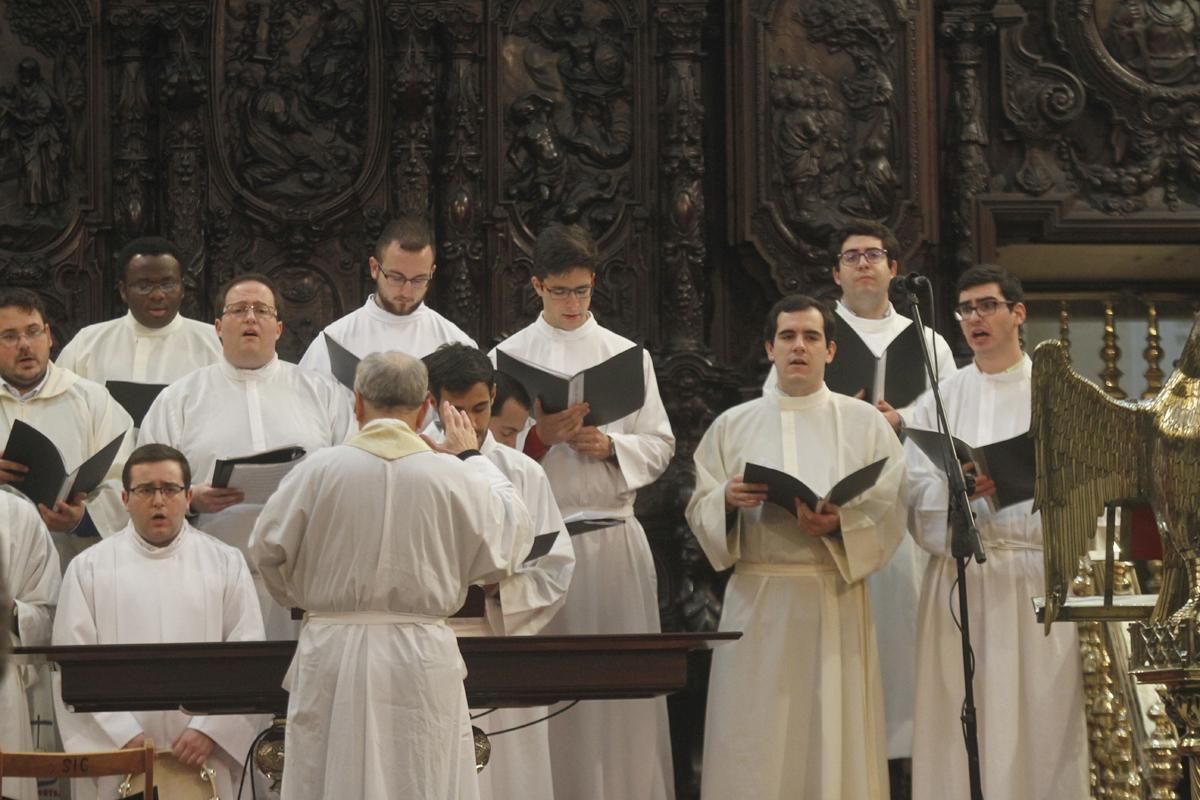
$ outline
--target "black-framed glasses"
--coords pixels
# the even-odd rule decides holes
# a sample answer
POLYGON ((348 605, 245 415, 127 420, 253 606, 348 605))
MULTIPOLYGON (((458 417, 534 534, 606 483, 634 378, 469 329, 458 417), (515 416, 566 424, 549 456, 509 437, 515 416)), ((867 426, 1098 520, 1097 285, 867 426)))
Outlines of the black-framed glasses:
POLYGON ((172 483, 158 485, 150 484, 143 484, 133 487, 129 490, 131 494, 145 500, 152 500, 156 494, 161 493, 165 499, 172 499, 178 496, 186 490, 186 487, 172 483))
POLYGON ((252 312, 256 317, 265 318, 275 318, 278 312, 276 308, 262 303, 236 303, 225 306, 223 310, 223 315, 229 315, 243 318, 248 317, 252 312))
POLYGON ((864 258, 869 265, 877 265, 886 261, 888 253, 887 250, 879 248, 868 248, 863 250, 853 249, 842 251, 839 255, 839 263, 845 266, 857 266, 864 258))
POLYGON ((973 304, 967 302, 961 303, 954 308, 954 318, 960 322, 966 321, 975 313, 981 318, 989 317, 995 314, 1001 306, 1006 306, 1011 310, 1016 301, 1004 301, 993 298, 983 298, 973 304))
POLYGON ((412 285, 414 289, 419 290, 427 286, 432 278, 432 274, 425 274, 412 277, 411 278, 399 273, 393 273, 380 269, 379 272, 387 283, 400 288, 407 284, 412 285))
POLYGON ((126 289, 136 294, 146 296, 153 294, 156 291, 161 291, 166 294, 170 294, 180 290, 182 286, 182 282, 178 280, 165 280, 167 281, 152 282, 148 281, 126 284, 126 289))
POLYGON ((9 348, 13 348, 18 347, 22 339, 26 339, 32 343, 48 331, 46 325, 35 325, 27 328, 23 331, 9 330, 0 333, 0 345, 9 348))
POLYGON ((572 296, 580 300, 587 299, 591 294, 594 286, 590 285, 571 287, 549 286, 542 284, 543 289, 552 297, 559 300, 564 300, 572 296))

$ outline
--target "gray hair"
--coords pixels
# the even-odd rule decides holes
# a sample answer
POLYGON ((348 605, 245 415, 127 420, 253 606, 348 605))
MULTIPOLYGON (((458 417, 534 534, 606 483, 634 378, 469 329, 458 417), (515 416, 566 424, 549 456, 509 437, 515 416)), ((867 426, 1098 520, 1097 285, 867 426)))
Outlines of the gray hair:
POLYGON ((360 361, 355 372, 354 388, 370 406, 381 409, 416 409, 422 404, 426 396, 428 379, 427 369, 421 360, 397 351, 371 353, 360 361))

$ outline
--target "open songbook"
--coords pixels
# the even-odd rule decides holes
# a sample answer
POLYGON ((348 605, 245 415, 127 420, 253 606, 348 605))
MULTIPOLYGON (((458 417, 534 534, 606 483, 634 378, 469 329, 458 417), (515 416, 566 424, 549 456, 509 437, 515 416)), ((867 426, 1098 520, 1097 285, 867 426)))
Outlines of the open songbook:
POLYGON ((767 499, 795 516, 795 500, 799 499, 817 513, 821 513, 826 505, 843 506, 871 488, 875 485, 888 459, 884 457, 847 475, 836 483, 824 496, 820 496, 796 477, 780 470, 748 462, 742 475, 745 483, 765 484, 768 488, 767 499))
POLYGON ((497 350, 497 369, 508 374, 521 383, 532 398, 540 398, 543 410, 548 413, 556 413, 581 402, 590 404, 590 412, 583 422, 587 425, 598 426, 618 420, 640 409, 644 401, 645 389, 643 366, 643 348, 638 344, 602 362, 573 375, 568 375, 544 368, 497 350))
POLYGON ((67 471, 61 453, 51 439, 23 421, 18 420, 13 423, 3 454, 3 459, 25 465, 29 470, 20 482, 16 482, 11 485, 36 504, 43 504, 52 509, 61 500, 72 498, 80 493, 89 494, 103 482, 121 446, 125 433, 120 434, 72 471, 67 471))
POLYGON ((915 324, 908 325, 886 348, 887 361, 883 378, 884 387, 876 387, 878 359, 851 325, 839 323, 836 355, 826 369, 825 382, 831 391, 855 397, 861 393, 863 399, 870 401, 878 395, 896 408, 903 408, 919 397, 926 387, 926 377, 923 369, 913 369, 912 365, 922 363, 923 355, 919 330, 915 324))
POLYGON ((331 373, 337 380, 353 392, 356 369, 361 359, 337 342, 327 334, 323 333, 329 360, 331 373))
POLYGON ((296 445, 282 447, 237 458, 219 459, 215 463, 211 485, 217 488, 238 488, 246 494, 243 502, 247 504, 264 504, 286 476, 306 455, 304 448, 296 445))
POLYGON ((111 395, 130 415, 136 427, 140 427, 146 414, 154 401, 167 384, 143 383, 129 381, 109 380, 104 384, 111 395))
MULTIPOLYGON (((993 511, 1025 501, 1033 499, 1036 470, 1034 439, 1026 432, 1006 440, 982 446, 971 446, 954 437, 955 456, 960 463, 974 462, 977 473, 986 476, 996 483, 996 494, 986 499, 993 511)), ((905 427, 905 435, 917 445, 935 465, 945 472, 957 466, 946 462, 943 435, 934 431, 905 427)))

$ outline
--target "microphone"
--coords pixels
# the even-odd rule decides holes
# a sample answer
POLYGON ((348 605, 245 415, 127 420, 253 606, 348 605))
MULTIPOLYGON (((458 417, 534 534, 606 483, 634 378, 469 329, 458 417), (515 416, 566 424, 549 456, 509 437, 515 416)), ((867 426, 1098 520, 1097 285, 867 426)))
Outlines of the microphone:
POLYGON ((889 287, 892 290, 913 293, 921 289, 926 289, 931 285, 928 278, 916 272, 911 272, 904 274, 895 276, 891 281, 889 287))

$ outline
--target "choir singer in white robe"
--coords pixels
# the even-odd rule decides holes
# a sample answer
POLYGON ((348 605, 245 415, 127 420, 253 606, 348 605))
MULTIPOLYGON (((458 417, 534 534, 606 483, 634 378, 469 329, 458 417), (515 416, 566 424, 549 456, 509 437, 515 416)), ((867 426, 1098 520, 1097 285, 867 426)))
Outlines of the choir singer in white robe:
POLYGON ((119 273, 118 290, 129 311, 120 318, 90 325, 79 331, 63 349, 57 361, 58 365, 103 385, 108 379, 155 384, 167 384, 198 368, 217 363, 221 357, 220 343, 211 324, 185 318, 179 313, 184 294, 180 251, 172 241, 158 237, 141 237, 130 242, 116 257, 119 273))
MULTIPOLYGON (((582 402, 556 414, 544 414, 535 399, 536 424, 527 435, 524 452, 534 454, 536 446, 549 447, 540 458, 564 517, 581 512, 620 519, 621 524, 575 536, 576 568, 565 605, 543 632, 547 634, 660 633, 656 570, 645 532, 632 511, 637 490, 654 482, 667 468, 676 444, 659 392, 650 354, 643 352, 644 399, 641 409, 602 427, 583 425, 588 409, 582 402)), ((551 753, 556 796, 592 800, 667 800, 675 795, 666 699, 585 701, 550 721, 551 753)), ((560 373, 575 374, 635 346, 633 342, 600 326, 589 310, 600 255, 589 234, 579 226, 551 225, 539 235, 534 249, 532 285, 544 309, 535 321, 498 345, 497 350, 560 373)))
MULTIPOLYGON (((537 462, 509 446, 500 445, 489 430, 496 393, 494 370, 487 356, 472 346, 455 343, 444 345, 423 359, 428 371, 430 395, 436 406, 446 401, 471 419, 481 451, 513 484, 530 514, 535 535, 557 533, 550 551, 485 591, 485 617, 452 618, 451 626, 457 636, 531 635, 539 633, 564 603, 575 564, 574 549, 545 474, 537 462)), ((479 774, 481 800, 520 798, 524 800, 554 800, 549 744, 546 706, 526 708, 500 708, 488 714, 481 723, 485 732, 511 731, 491 739, 492 754, 489 764, 479 774)))
POLYGON ((824 384, 825 365, 835 357, 835 321, 831 312, 811 297, 796 294, 782 299, 769 312, 765 334, 766 350, 780 376, 778 390, 724 412, 706 433, 695 452, 697 483, 686 517, 715 569, 735 568, 725 591, 720 630, 744 632, 741 639, 714 651, 705 730, 702 795, 705 800, 752 798, 759 800, 877 800, 888 797, 883 701, 875 636, 865 578, 885 564, 904 534, 903 451, 893 430, 873 406, 860 400, 831 392, 824 384), (765 502, 766 485, 744 483, 741 476, 748 461, 783 470, 823 493, 848 474, 884 458, 888 459, 875 485, 843 507, 825 507, 818 512, 797 501, 794 514, 765 502))
MULTIPOLYGON (((1028 501, 992 512, 985 500, 996 488, 986 475, 978 475, 972 505, 988 560, 966 570, 975 672, 974 682, 984 796, 991 800, 1076 800, 1089 797, 1088 744, 1083 706, 1082 668, 1075 625, 1055 624, 1047 637, 1034 616, 1030 598, 1045 593, 1041 518, 1028 501)), ((919 545, 932 554, 923 585, 920 610, 912 796, 925 800, 968 796, 968 772, 959 716, 964 695, 960 635, 949 605, 957 608, 956 573, 947 524, 948 488, 946 476, 909 442, 911 529, 919 545)), ((1021 349, 1020 327, 1026 315, 1020 281, 1002 268, 981 265, 971 268, 958 279, 959 303, 955 311, 975 360, 939 386, 952 435, 976 447, 1000 441, 1028 431, 1031 419, 1031 361, 1021 349)), ((920 399, 909 424, 934 431, 937 426, 932 395, 920 399)))
POLYGON ((433 233, 428 223, 420 217, 406 216, 390 223, 378 239, 369 267, 375 290, 362 306, 328 325, 311 343, 300 362, 300 366, 327 374, 331 373, 325 334, 360 358, 372 352, 391 351, 404 352, 419 358, 450 342, 459 342, 475 347, 475 342, 456 325, 423 303, 436 270, 433 233))
MULTIPOLYGON (((51 639, 52 612, 58 598, 60 583, 59 558, 47 529, 33 506, 15 495, 0 491, 0 585, 0 598, 4 597, 6 589, 13 602, 11 615, 4 617, 5 630, 0 635, 8 636, 13 646, 37 647, 49 644, 51 639)), ((10 662, 0 677, 0 751, 30 751, 34 749, 26 690, 38 674, 34 667, 10 662)), ((36 781, 32 779, 5 778, 0 784, 0 796, 14 800, 35 800, 38 796, 36 781)), ((0 601, 0 612, 6 610, 0 601)), ((47 673, 42 669, 43 680, 47 673)))
POLYGON ((529 515, 512 485, 479 450, 470 419, 445 402, 439 410, 447 433, 438 453, 418 434, 428 408, 426 371, 421 361, 399 352, 371 354, 359 363, 355 381, 355 410, 362 429, 344 445, 316 452, 290 474, 265 506, 252 537, 250 555, 278 603, 308 610, 286 683, 289 693, 283 799, 296 800, 340 797, 421 800, 474 800, 478 795, 473 743, 464 688, 465 667, 447 618, 462 606, 470 583, 496 583, 517 569, 529 551, 533 535, 529 515))
MULTIPOLYGON (((181 452, 163 445, 147 445, 134 450, 124 468, 122 497, 131 516, 128 527, 76 557, 66 569, 52 638, 55 645, 79 645, 263 640, 264 630, 253 584, 241 553, 187 524, 185 516, 191 493, 189 467, 181 452)), ((75 713, 63 706, 60 687, 55 692, 60 728, 66 750, 89 751, 141 747, 150 738, 158 751, 197 771, 206 764, 214 771, 216 795, 234 798, 242 764, 263 720, 249 715, 192 716, 179 711, 75 713)), ((99 780, 98 798, 116 797, 120 777, 99 780)))
MULTIPOLYGON (((41 505, 38 510, 51 533, 64 564, 78 551, 95 542, 97 531, 104 536, 122 529, 128 519, 120 500, 118 477, 131 445, 132 420, 127 412, 99 385, 53 363, 49 356, 54 341, 41 297, 28 289, 4 288, 0 290, 0 438, 6 440, 16 419, 23 421, 50 438, 61 453, 65 466, 72 470, 123 433, 126 437, 105 481, 89 496, 64 499, 51 509, 41 505)), ((27 466, 4 459, 0 453, 0 484, 18 490, 27 466)))
MULTIPOLYGON (((244 272, 222 290, 222 313, 215 326, 222 343, 223 357, 219 363, 195 371, 164 389, 147 413, 139 433, 139 443, 165 443, 184 452, 201 482, 194 489, 191 511, 199 513, 194 525, 246 553, 249 536, 262 506, 246 503, 240 489, 211 487, 215 461, 297 444, 309 453, 342 442, 354 431, 351 393, 331 378, 280 360, 275 348, 284 326, 278 318, 277 292, 268 276, 244 272)), ((269 639, 294 639, 299 627, 291 618, 290 610, 276 605, 255 574, 269 639)))

